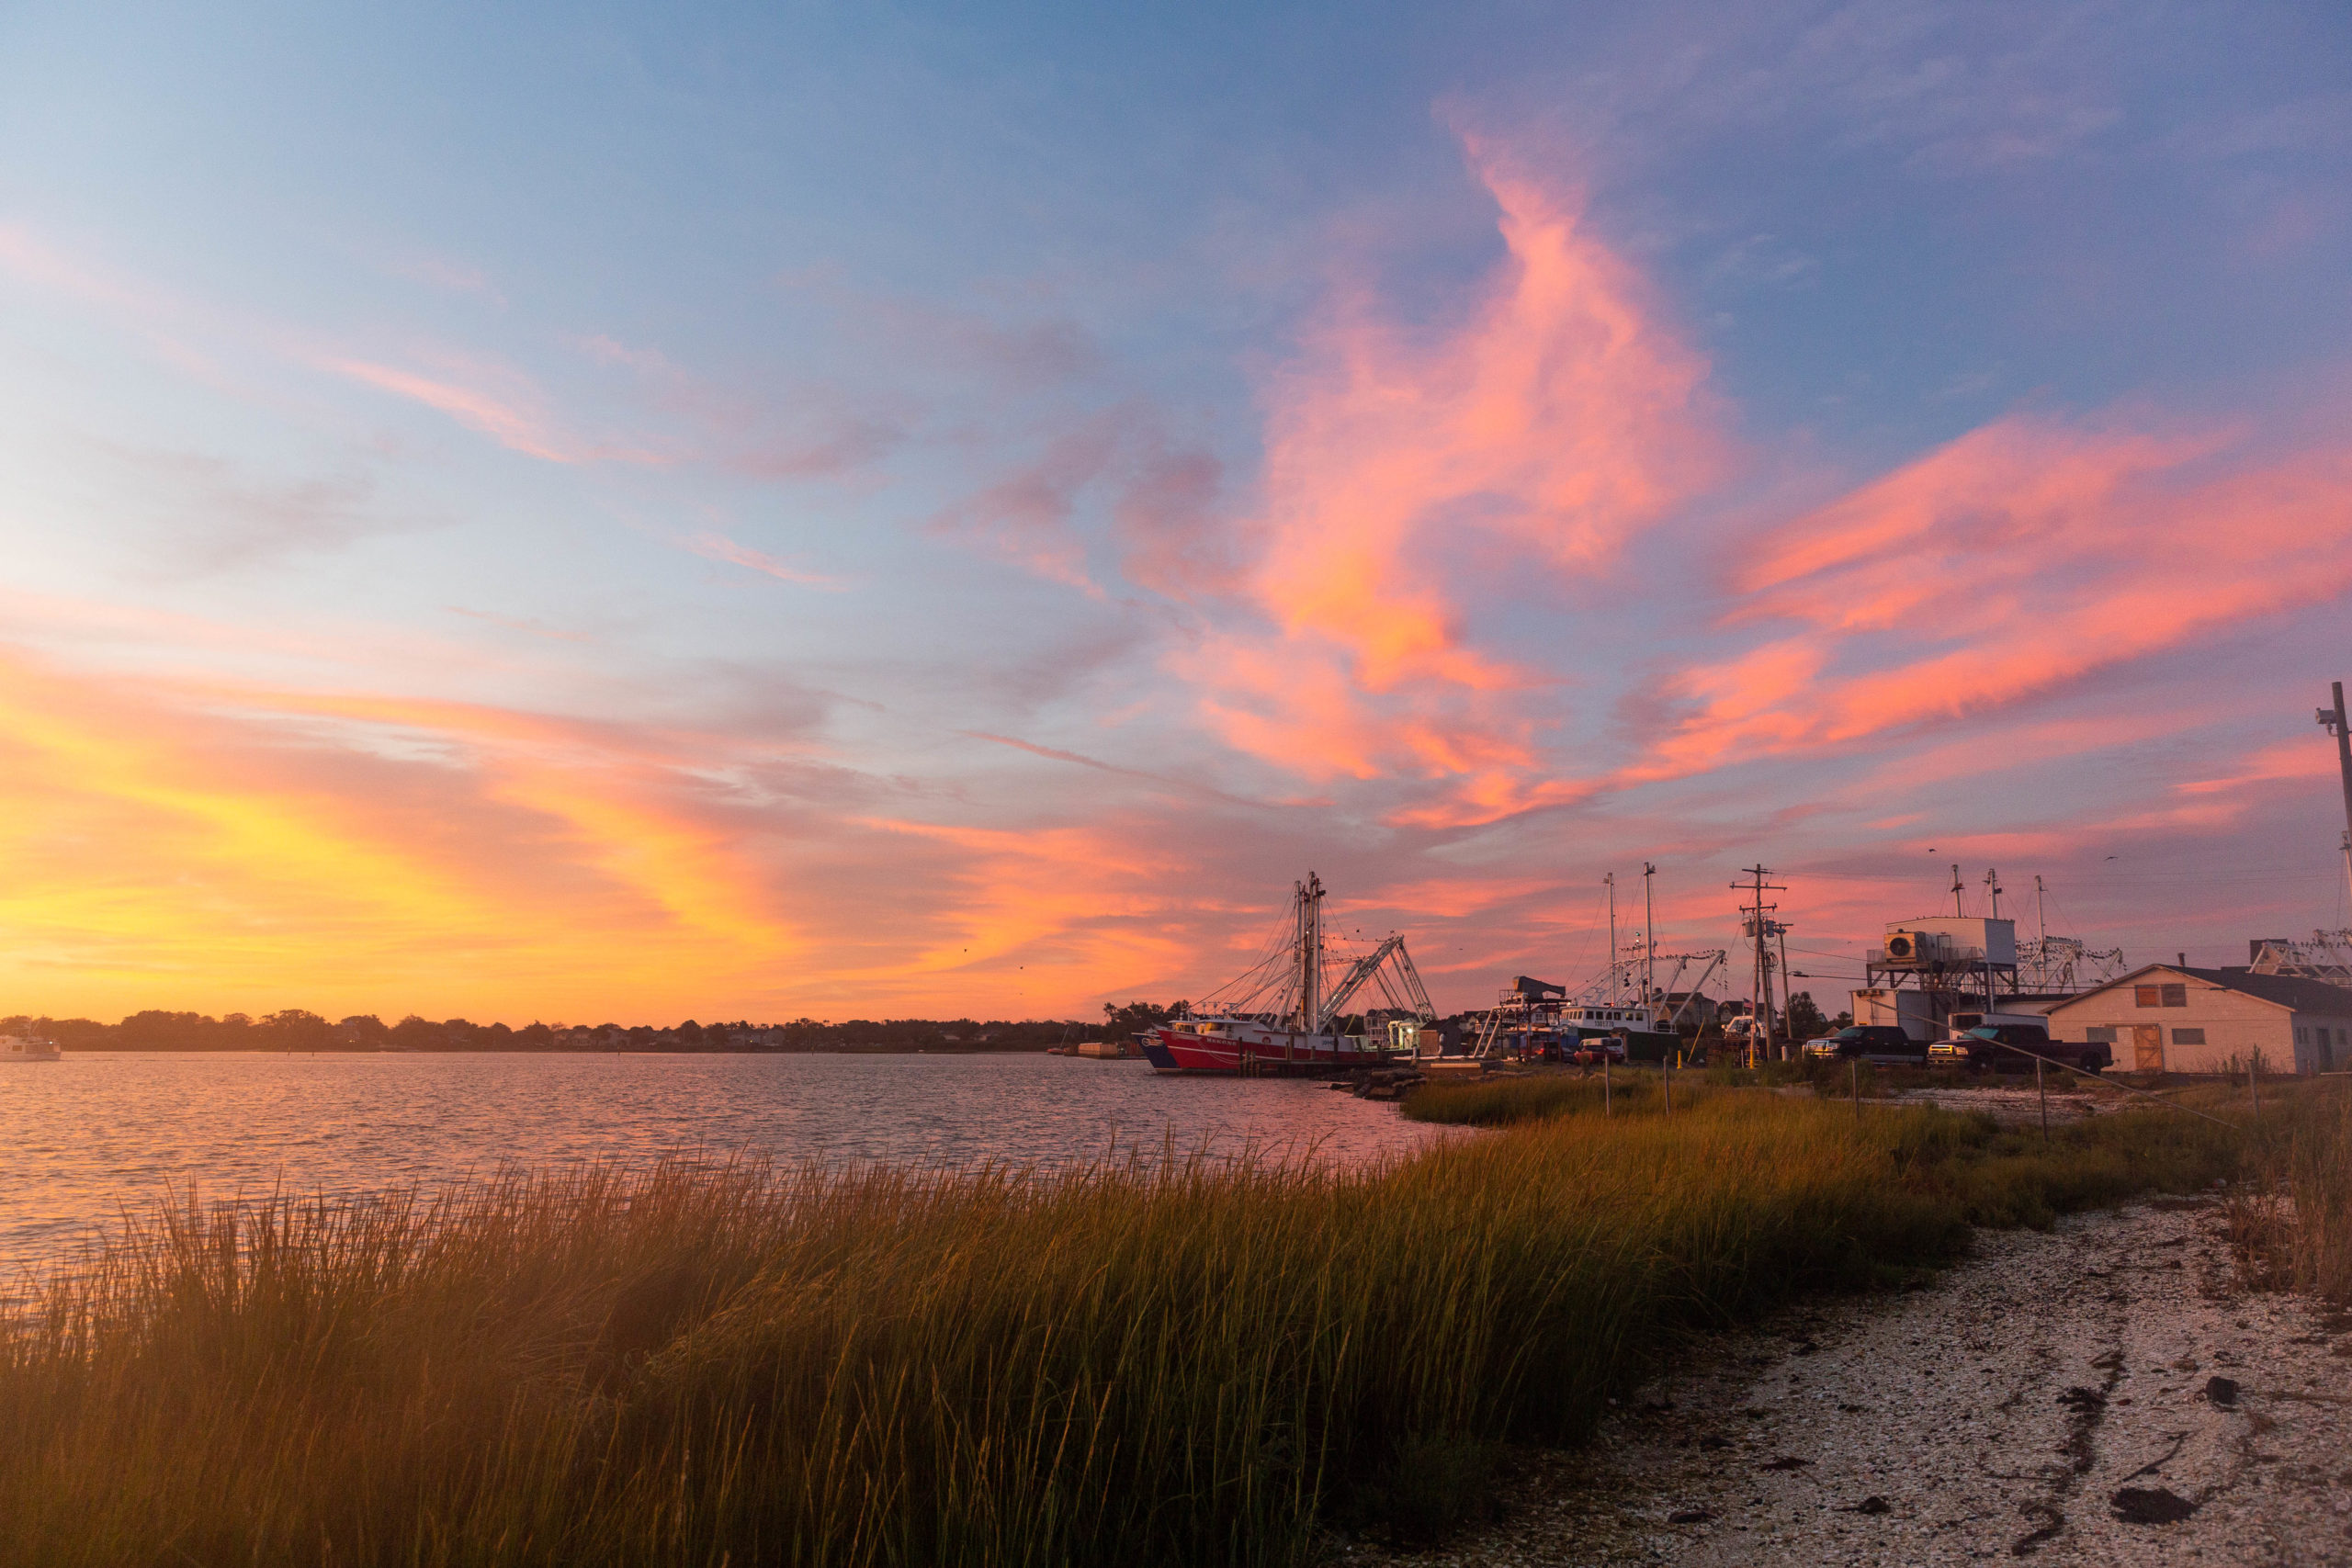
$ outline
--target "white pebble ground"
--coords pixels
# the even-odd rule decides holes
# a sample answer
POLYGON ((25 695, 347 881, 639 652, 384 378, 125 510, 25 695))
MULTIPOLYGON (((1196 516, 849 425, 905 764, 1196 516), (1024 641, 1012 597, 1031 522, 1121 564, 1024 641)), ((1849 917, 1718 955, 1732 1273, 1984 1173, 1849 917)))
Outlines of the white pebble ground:
POLYGON ((1781 1316, 1625 1404, 1589 1450, 1519 1456, 1501 1522, 1430 1552, 1396 1554, 1359 1542, 1340 1551, 1341 1562, 1443 1564, 1670 1562, 1681 1564, 1958 1564, 2009 1559, 2046 1564, 2352 1564, 2352 1321, 2301 1298, 2237 1290, 2217 1202, 2163 1201, 2064 1220, 2052 1234, 1981 1233, 1974 1256, 1925 1291, 1809 1305, 1781 1316))

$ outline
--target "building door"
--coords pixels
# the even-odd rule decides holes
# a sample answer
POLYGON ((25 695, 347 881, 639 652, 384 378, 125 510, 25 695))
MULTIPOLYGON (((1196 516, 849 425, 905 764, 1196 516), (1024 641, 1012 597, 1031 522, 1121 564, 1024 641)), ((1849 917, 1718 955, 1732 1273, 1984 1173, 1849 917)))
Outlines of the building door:
POLYGON ((2164 1070, 2161 1029, 2158 1025, 2133 1025, 2135 1059, 2134 1066, 2136 1071, 2159 1073, 2164 1070))

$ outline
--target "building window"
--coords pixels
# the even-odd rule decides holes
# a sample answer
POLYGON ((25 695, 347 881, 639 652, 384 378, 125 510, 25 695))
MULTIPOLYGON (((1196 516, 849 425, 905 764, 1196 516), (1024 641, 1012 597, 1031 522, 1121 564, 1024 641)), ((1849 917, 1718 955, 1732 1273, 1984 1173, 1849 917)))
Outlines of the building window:
POLYGON ((2177 1045, 2201 1045, 2206 1043, 2206 1033, 2202 1028, 2175 1028, 2172 1032, 2172 1043, 2177 1045))
POLYGON ((2167 1008, 2185 1008, 2188 1004, 2185 983, 2168 983, 2161 986, 2161 1006, 2167 1008))
POLYGON ((2118 1032, 2115 1026, 2090 1026, 2086 1028, 2085 1038, 2086 1043, 2113 1043, 2117 1039, 2118 1032))
POLYGON ((2295 1032, 2295 1041, 2298 1045, 2309 1043, 2309 1028, 2302 1026, 2297 1026, 2295 1032))
POLYGON ((2134 987, 2135 1006, 2139 1008, 2152 1008, 2160 1006, 2160 987, 2155 985, 2141 985, 2134 987))

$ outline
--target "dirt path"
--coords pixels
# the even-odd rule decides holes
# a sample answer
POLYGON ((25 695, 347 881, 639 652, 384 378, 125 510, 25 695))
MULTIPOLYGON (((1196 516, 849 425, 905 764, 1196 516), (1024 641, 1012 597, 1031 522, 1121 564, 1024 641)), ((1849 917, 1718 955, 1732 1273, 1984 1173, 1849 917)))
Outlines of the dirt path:
POLYGON ((1436 1563, 1937 1564, 2021 1558, 2046 1564, 2352 1563, 2352 1320, 2327 1316, 2302 1299, 2234 1292, 2218 1204, 2165 1202, 2069 1219, 2054 1233, 1984 1235, 1977 1256, 1928 1291, 1798 1311, 1736 1344, 1709 1370, 1655 1386, 1609 1424, 1592 1450, 1528 1458, 1507 1491, 1504 1522, 1444 1551, 1397 1558, 1359 1547, 1342 1561, 1436 1563))

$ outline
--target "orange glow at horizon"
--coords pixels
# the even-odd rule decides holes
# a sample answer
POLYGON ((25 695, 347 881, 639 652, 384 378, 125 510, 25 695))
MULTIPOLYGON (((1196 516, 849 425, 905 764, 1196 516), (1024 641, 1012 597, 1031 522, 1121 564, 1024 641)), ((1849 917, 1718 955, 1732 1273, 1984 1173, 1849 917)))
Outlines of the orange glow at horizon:
POLYGON ((1261 933, 1256 911, 1223 912, 1187 886, 1185 857, 1114 822, 1017 829, 959 826, 809 806, 795 814, 737 799, 714 777, 745 762, 741 743, 443 701, 65 674, 20 654, 0 653, 0 846, 15 874, 0 894, 0 988, 7 1010, 114 1020, 146 1008, 255 1014, 285 1008, 497 1021, 671 1021, 692 1017, 1085 1016, 1092 998, 1137 976, 1182 974, 1261 933))
POLYGON ((323 1012, 412 1010, 504 1021, 671 1006, 707 1010, 717 988, 742 989, 800 949, 798 935, 741 873, 722 834, 686 817, 615 760, 561 751, 548 728, 458 706, 254 694, 240 711, 163 687, 136 696, 12 656, 0 659, 0 813, 12 877, 0 892, 1 978, 18 1010, 130 1011, 145 1007, 220 1011, 300 1006, 323 1012), (467 754, 459 762, 396 758, 345 736, 333 742, 274 721, 334 713, 431 733, 467 754))

